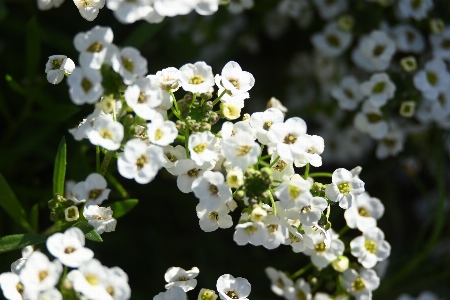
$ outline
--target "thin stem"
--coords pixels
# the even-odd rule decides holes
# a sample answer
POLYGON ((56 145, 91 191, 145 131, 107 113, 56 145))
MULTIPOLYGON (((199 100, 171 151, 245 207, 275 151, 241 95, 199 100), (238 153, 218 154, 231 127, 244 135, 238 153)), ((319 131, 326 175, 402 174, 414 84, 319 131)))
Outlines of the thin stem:
POLYGON ((174 114, 177 116, 181 115, 180 114, 180 110, 179 110, 176 98, 172 90, 169 90, 169 92, 173 99, 173 106, 171 106, 175 108, 174 114), (175 112, 176 110, 176 114, 175 112))
POLYGON ((99 173, 100 171, 100 146, 96 146, 96 172, 99 173))
POLYGON ((264 161, 258 161, 258 164, 260 164, 264 166, 265 167, 270 167, 270 165, 264 161))
POLYGON ((226 90, 224 90, 219 96, 218 98, 214 100, 213 105, 214 106, 217 104, 226 92, 226 90))
POLYGON ((324 172, 314 172, 316 173, 311 173, 310 172, 309 177, 330 177, 330 178, 332 177, 332 173, 324 172))
POLYGON ((59 284, 60 289, 62 289, 62 287, 66 278, 68 270, 68 267, 66 266, 64 266, 64 268, 62 276, 60 277, 59 284))
POLYGON ((329 218, 331 209, 331 205, 329 204, 327 208, 327 210, 326 217, 328 221, 329 218))
POLYGON ((269 158, 271 158, 272 155, 268 154, 270 155, 261 156, 259 159, 259 161, 263 161, 269 158))
POLYGON ((116 110, 116 105, 115 103, 117 102, 113 101, 112 102, 112 108, 113 120, 116 121, 117 121, 116 110))
POLYGON ((182 120, 181 116, 176 110, 173 105, 171 108, 171 110, 176 117, 180 120, 182 120))
POLYGON ((267 193, 271 202, 273 210, 274 215, 277 215, 276 205, 272 194, 270 190, 267 190, 267 193))
POLYGON ((310 168, 310 164, 308 162, 305 167, 305 171, 303 177, 305 180, 308 178, 310 168))
POLYGON ((99 173, 103 176, 105 176, 106 172, 112 157, 114 156, 114 152, 112 151, 108 151, 104 158, 101 166, 100 171, 99 173))
POLYGON ((185 138, 186 140, 185 136, 181 135, 178 135, 177 138, 178 139, 183 142, 185 142, 185 138))
POLYGON ((350 228, 346 225, 346 226, 341 229, 338 233, 338 235, 339 237, 346 233, 350 228))
POLYGON ((121 195, 122 199, 123 197, 124 199, 129 197, 129 195, 128 193, 118 180, 110 173, 108 173, 107 172, 106 177, 110 183, 114 186, 121 195))
POLYGON ((189 147, 188 149, 189 133, 189 128, 186 124, 184 135, 185 141, 184 139, 185 145, 185 149, 187 157, 188 158, 190 158, 189 147))
POLYGON ((280 156, 277 156, 273 162, 269 165, 269 168, 271 168, 277 163, 280 158, 280 156))
POLYGON ((299 277, 313 267, 313 265, 310 261, 310 263, 290 276, 291 279, 295 279, 299 277))

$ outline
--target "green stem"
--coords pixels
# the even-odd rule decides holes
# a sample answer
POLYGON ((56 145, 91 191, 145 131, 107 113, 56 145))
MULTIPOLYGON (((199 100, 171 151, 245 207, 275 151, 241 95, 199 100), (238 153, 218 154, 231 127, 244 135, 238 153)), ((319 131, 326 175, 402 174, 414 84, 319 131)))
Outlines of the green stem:
POLYGON ((169 90, 169 92, 171 96, 173 99, 173 106, 178 114, 180 114, 180 111, 178 107, 176 98, 172 90, 169 90))
POLYGON ((328 221, 329 219, 331 209, 331 205, 329 204, 327 208, 327 210, 326 217, 328 221))
POLYGON ((268 154, 270 155, 267 155, 263 156, 258 159, 259 161, 263 161, 269 158, 271 158, 272 155, 268 154))
POLYGON ((106 177, 111 184, 115 187, 120 194, 123 199, 125 199, 129 197, 129 195, 128 193, 118 180, 110 173, 108 173, 107 172, 106 177))
POLYGON ((68 269, 67 265, 66 267, 65 265, 64 268, 63 273, 59 280, 59 286, 60 290, 61 290, 67 275, 68 269))
POLYGON ((346 226, 341 229, 338 233, 338 235, 339 237, 346 233, 350 228, 346 225, 346 226))
POLYGON ((100 146, 96 146, 96 172, 99 173, 100 171, 100 146))
POLYGON ((290 276, 291 279, 293 280, 299 277, 313 267, 313 265, 310 261, 310 263, 290 276))
POLYGON ((185 136, 181 135, 178 135, 177 138, 178 139, 182 142, 185 142, 186 139, 185 136))
POLYGON ((189 128, 186 124, 184 135, 185 141, 184 139, 185 145, 185 149, 187 157, 188 158, 190 158, 190 155, 188 147, 189 135, 189 128))
POLYGON ((280 156, 277 156, 273 162, 269 165, 269 168, 271 168, 277 163, 280 158, 280 156))
POLYGON ((271 202, 273 210, 274 215, 277 215, 276 205, 272 194, 270 190, 267 190, 267 193, 271 202))
POLYGON ((315 178, 313 177, 330 177, 330 178, 332 177, 332 173, 324 172, 316 172, 315 173, 311 173, 310 172, 309 177, 315 178))
POLYGON ((213 105, 214 106, 217 104, 226 92, 226 90, 224 90, 219 96, 218 98, 214 100, 213 105))
POLYGON ((112 151, 108 151, 103 160, 102 164, 100 168, 100 172, 99 173, 103 176, 105 176, 106 172, 112 157, 114 156, 114 152, 112 151))
POLYGON ((308 178, 310 168, 310 164, 308 162, 305 167, 305 171, 303 177, 305 180, 308 178))
POLYGON ((260 164, 264 166, 265 167, 270 167, 270 165, 264 161, 258 161, 258 164, 260 164))
POLYGON ((176 110, 173 105, 171 108, 171 110, 176 117, 180 120, 182 120, 181 116, 176 110))

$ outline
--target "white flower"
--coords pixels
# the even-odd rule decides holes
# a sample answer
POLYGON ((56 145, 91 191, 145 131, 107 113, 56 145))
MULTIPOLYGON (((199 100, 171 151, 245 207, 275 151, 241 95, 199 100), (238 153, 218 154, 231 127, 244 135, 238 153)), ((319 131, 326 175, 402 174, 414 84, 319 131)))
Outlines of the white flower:
POLYGON ((54 7, 57 8, 65 1, 63 0, 37 0, 37 4, 39 9, 42 10, 48 10, 54 7))
POLYGON ((99 12, 100 9, 104 7, 105 3, 105 0, 73 0, 83 18, 89 21, 93 21, 97 16, 99 12))
POLYGON ((389 66, 392 58, 396 51, 396 45, 394 41, 388 37, 384 31, 378 30, 374 30, 368 35, 363 36, 359 40, 358 47, 353 50, 352 57, 353 62, 359 67, 369 72, 386 70, 389 66))
POLYGON ((47 239, 46 244, 48 251, 55 257, 59 259, 64 265, 74 268, 79 267, 83 263, 91 259, 94 255, 93 251, 89 249, 84 247, 85 241, 84 233, 80 229, 75 227, 71 227, 63 233, 56 233, 51 236, 47 239))
POLYGON ((2 289, 4 297, 9 300, 21 300, 23 299, 22 294, 24 291, 24 287, 22 283, 20 281, 19 275, 11 272, 0 273, 0 288, 2 289))
MULTIPOLYGON (((274 249, 278 247, 282 244, 285 244, 289 237, 289 232, 286 226, 286 223, 280 220, 279 216, 272 214, 268 214, 270 215, 265 216, 263 221, 267 228, 269 232, 269 236, 262 245, 267 249, 274 249)), ((255 210, 255 208, 252 212, 252 215, 255 210)), ((254 218, 251 219, 255 222, 254 218)))
POLYGON ((180 160, 182 159, 186 159, 187 157, 186 150, 183 146, 179 145, 175 147, 169 145, 163 147, 164 154, 166 161, 163 166, 167 171, 173 175, 180 175, 175 173, 175 163, 180 160))
POLYGON ((340 237, 331 229, 329 230, 331 239, 328 249, 327 247, 324 235, 321 232, 317 231, 312 234, 311 237, 313 239, 314 247, 313 249, 307 248, 303 251, 306 255, 311 256, 311 261, 319 270, 324 268, 327 266, 338 257, 343 254, 345 246, 343 242, 337 238, 340 237))
POLYGON ((110 232, 115 231, 116 223, 117 225, 117 220, 113 216, 113 212, 110 207, 100 207, 97 205, 89 205, 84 208, 83 215, 90 225, 92 225, 96 231, 100 234, 104 232, 110 232))
POLYGON ((216 140, 215 136, 209 131, 206 131, 198 133, 194 133, 189 136, 188 144, 188 148, 190 152, 191 158, 193 160, 200 166, 207 162, 213 163, 213 162, 218 160, 218 155, 214 148, 216 140))
POLYGON ((320 52, 323 56, 330 57, 336 57, 342 54, 350 46, 352 39, 352 33, 347 31, 342 31, 338 26, 337 22, 331 22, 326 25, 324 29, 321 33, 317 33, 311 36, 311 42, 314 46, 316 50, 320 52))
POLYGON ((222 139, 221 144, 221 152, 228 162, 234 167, 238 167, 244 170, 250 166, 258 162, 258 158, 261 152, 261 149, 258 143, 255 142, 253 137, 250 134, 242 132, 235 135, 231 137, 226 139, 222 139))
POLYGON ((179 78, 181 82, 182 88, 186 91, 199 94, 203 93, 207 93, 211 91, 214 84, 214 77, 212 72, 212 68, 204 62, 201 61, 194 64, 186 64, 182 66, 179 70, 179 78))
POLYGON ((323 138, 319 136, 315 135, 310 135, 304 134, 306 135, 299 136, 298 141, 300 153, 295 156, 294 163, 296 167, 302 167, 309 163, 310 164, 315 167, 320 167, 322 164, 322 157, 319 155, 323 153, 325 147, 323 138))
POLYGON ((378 219, 383 215, 384 211, 384 206, 379 199, 374 197, 370 197, 366 191, 361 194, 356 196, 352 207, 351 207, 344 212, 344 218, 346 219, 347 225, 351 228, 357 228, 363 232, 372 227, 376 227, 378 219))
POLYGON ((199 293, 197 300, 216 300, 218 296, 217 295, 215 292, 215 291, 203 288, 202 288, 199 293))
POLYGON ((241 246, 245 245, 249 243, 255 246, 263 245, 269 237, 269 232, 267 228, 264 223, 260 222, 247 222, 245 223, 239 224, 236 226, 236 230, 233 236, 233 240, 239 245, 241 246))
POLYGON ((423 96, 429 99, 434 99, 438 97, 439 92, 443 91, 447 89, 450 83, 450 75, 447 70, 444 61, 438 58, 436 58, 425 63, 425 68, 416 73, 413 80, 415 87, 422 92, 423 96))
POLYGON ((405 142, 405 136, 403 132, 399 130, 390 130, 378 143, 376 150, 376 157, 379 159, 384 159, 390 156, 395 156, 403 150, 403 146, 405 142))
POLYGON ((296 206, 288 210, 287 214, 290 219, 299 219, 301 223, 307 226, 311 226, 316 225, 320 218, 322 213, 328 206, 328 202, 324 198, 320 197, 312 197, 309 205, 301 207, 296 206))
POLYGON ((63 269, 61 263, 57 260, 50 262, 46 255, 38 251, 35 251, 29 256, 25 265, 21 271, 19 276, 21 282, 25 288, 25 299, 28 295, 32 299, 40 292, 53 288, 57 284, 63 269))
POLYGON ((300 279, 297 279, 294 286, 289 288, 286 294, 286 299, 291 300, 295 300, 299 299, 310 300, 312 299, 311 290, 310 284, 302 278, 298 278, 300 279))
POLYGON ((97 259, 92 259, 79 266, 79 268, 71 271, 67 274, 67 279, 72 282, 73 288, 76 291, 82 294, 88 298, 94 300, 113 300, 112 296, 110 295, 106 289, 108 282, 108 275, 107 270, 97 259))
POLYGON ((312 184, 308 181, 304 180, 302 177, 294 175, 290 181, 282 183, 275 189, 274 195, 280 200, 280 204, 284 209, 288 209, 294 207, 302 207, 309 206, 310 202, 313 197, 310 190, 312 184))
POLYGON ((51 55, 46 65, 45 72, 47 75, 47 79, 49 83, 56 84, 60 83, 64 77, 65 74, 70 75, 75 68, 75 64, 71 59, 66 56, 62 55, 51 55))
POLYGON ((332 183, 328 185, 325 191, 326 195, 328 199, 334 202, 339 202, 339 206, 344 209, 350 208, 355 197, 363 192, 364 192, 364 182, 357 178, 353 176, 351 172, 343 168, 339 168, 334 171, 332 175, 332 183))
POLYGON ((223 67, 221 75, 215 75, 215 82, 219 89, 223 88, 229 91, 234 96, 244 94, 245 98, 249 98, 248 91, 254 86, 255 80, 252 74, 246 71, 242 71, 242 70, 239 64, 233 61, 230 61, 223 67))
POLYGON ((87 139, 87 137, 86 132, 91 128, 94 121, 101 113, 102 115, 102 110, 97 108, 96 108, 93 113, 87 116, 77 127, 70 129, 69 130, 69 134, 70 132, 73 136, 75 140, 80 141, 83 139, 87 139))
POLYGON ((101 84, 102 78, 101 74, 96 70, 88 68, 82 68, 76 67, 71 74, 67 80, 69 87, 69 94, 73 103, 77 105, 88 104, 92 104, 98 101, 103 94, 104 89, 101 84))
POLYGON ((255 132, 251 125, 246 121, 239 121, 234 123, 227 121, 225 121, 222 125, 222 127, 220 133, 222 139, 227 139, 232 137, 236 135, 236 134, 245 133, 251 135, 254 140, 255 134, 255 132))
POLYGON ((197 178, 201 178, 203 174, 206 170, 210 170, 212 168, 211 164, 206 162, 201 166, 197 165, 194 160, 189 159, 185 158, 179 160, 175 162, 174 167, 174 175, 177 175, 177 185, 181 192, 186 193, 192 192, 192 184, 197 178))
POLYGON ((256 131, 256 137, 260 143, 265 145, 270 142, 267 136, 268 131, 273 124, 278 123, 282 123, 284 120, 284 116, 281 110, 277 108, 270 108, 262 112, 257 112, 252 114, 250 118, 250 124, 256 131))
POLYGON ((147 77, 148 78, 140 78, 136 80, 133 84, 128 86, 124 93, 124 97, 127 103, 134 111, 138 116, 146 120, 150 120, 154 118, 157 113, 156 108, 161 104, 163 100, 163 96, 160 88, 154 81, 147 77))
POLYGON ((149 146, 143 141, 137 138, 128 141, 124 148, 124 152, 119 154, 118 163, 118 172, 124 177, 130 179, 135 179, 139 184, 146 184, 153 180, 157 173, 162 167, 165 162, 165 160, 162 148, 157 146, 149 146))
MULTIPOLYGON (((243 94, 240 94, 236 96, 231 96, 225 93, 221 99, 219 100, 221 101, 220 106, 220 111, 223 116, 228 120, 234 120, 240 117, 241 113, 241 110, 244 106, 244 98, 243 94)), ((222 92, 220 89, 218 93, 222 92)))
POLYGON ((374 106, 368 99, 363 104, 361 108, 361 112, 357 113, 354 119, 354 127, 360 131, 369 134, 371 138, 377 139, 381 139, 386 136, 388 129, 387 123, 383 119, 382 113, 379 107, 374 106))
POLYGON ((391 247, 389 243, 384 240, 384 232, 377 227, 373 227, 364 231, 362 236, 357 237, 350 242, 351 251, 352 255, 356 257, 361 264, 366 268, 373 268, 377 263, 377 262, 385 260, 390 255, 391 247))
POLYGON ((119 22, 127 24, 135 22, 146 17, 154 11, 153 7, 151 5, 151 1, 145 0, 130 1, 122 0, 108 0, 106 4, 109 9, 112 10, 115 16, 119 22))
POLYGON ((267 136, 271 142, 276 144, 277 151, 281 159, 290 161, 294 161, 295 155, 300 153, 298 142, 299 136, 306 134, 307 128, 306 124, 304 120, 298 117, 288 118, 284 123, 276 123, 271 126, 268 131, 267 136))
POLYGON ((216 289, 217 289, 222 300, 230 300, 235 299, 244 300, 248 300, 247 298, 250 293, 251 289, 251 284, 244 278, 239 277, 235 278, 229 274, 224 274, 218 278, 216 285, 216 289))
POLYGON ((109 52, 116 50, 112 45, 113 37, 113 33, 110 27, 104 27, 96 26, 91 30, 87 32, 81 32, 76 35, 74 39, 74 45, 76 50, 80 52, 79 61, 83 68, 100 69, 101 65, 105 62, 105 60, 110 54, 109 52))
POLYGON ((223 229, 231 227, 233 224, 232 218, 229 214, 230 210, 228 206, 230 202, 235 202, 232 200, 227 204, 223 204, 217 209, 212 211, 205 209, 203 204, 200 203, 196 206, 197 216, 199 219, 199 224, 201 229, 206 232, 211 232, 216 230, 219 228, 223 228, 223 229))
POLYGON ((111 63, 114 70, 122 76, 124 83, 128 85, 133 83, 137 78, 144 76, 147 72, 147 61, 140 53, 136 48, 132 47, 124 47, 120 52, 116 52, 112 55, 111 59, 111 63))
POLYGON ((286 114, 288 110, 281 102, 281 101, 274 97, 271 97, 267 103, 267 109, 272 108, 276 108, 280 110, 283 114, 284 115, 286 114))
POLYGON ((244 183, 244 177, 243 172, 240 168, 236 167, 227 172, 226 179, 226 181, 227 185, 231 188, 237 188, 241 187, 244 183))
POLYGON ((266 267, 265 270, 266 275, 268 276, 271 281, 271 289, 276 295, 281 296, 285 295, 287 290, 294 285, 293 281, 289 278, 287 276, 284 272, 274 269, 276 268, 270 267, 266 267))
POLYGON ((224 182, 224 177, 221 173, 212 171, 205 171, 202 177, 195 179, 192 184, 192 190, 197 198, 199 199, 205 209, 212 211, 218 209, 221 205, 226 203, 232 200, 232 196, 231 189, 224 182))
POLYGON ((339 86, 332 88, 331 93, 332 97, 336 99, 340 108, 346 110, 352 111, 356 109, 359 102, 364 98, 360 90, 359 85, 360 85, 357 79, 353 76, 345 76, 341 81, 339 86))
POLYGON ((195 7, 195 10, 198 14, 203 15, 210 15, 216 12, 217 11, 219 6, 220 0, 198 0, 198 1, 195 7))
POLYGON ((251 9, 254 5, 254 0, 240 0, 238 1, 230 1, 228 8, 228 11, 233 14, 238 14, 242 13, 245 9, 251 9))
POLYGON ((193 269, 187 271, 182 268, 178 267, 170 267, 165 273, 164 277, 167 283, 165 286, 166 290, 173 286, 176 286, 182 288, 184 292, 187 292, 194 289, 197 285, 197 281, 195 278, 199 273, 199 269, 196 267, 191 268, 193 269))
POLYGON ((79 211, 77 206, 73 205, 65 209, 64 212, 65 218, 67 222, 71 222, 77 220, 79 217, 79 211))
POLYGON ((415 53, 422 53, 425 47, 425 42, 423 37, 421 33, 414 27, 410 25, 406 24, 399 24, 392 29, 392 33, 394 36, 396 42, 397 48, 401 51, 408 53, 410 52, 415 53))
POLYGON ((164 16, 172 17, 178 15, 185 15, 189 13, 193 10, 195 6, 197 1, 185 0, 154 0, 154 7, 156 11, 159 15, 164 16))
POLYGON ((33 246, 27 246, 22 249, 22 257, 11 264, 11 272, 16 274, 19 275, 21 270, 24 266, 28 257, 32 254, 34 250, 33 246))
POLYGON ((326 20, 330 19, 347 10, 348 6, 348 4, 347 0, 328 1, 326 0, 314 0, 313 2, 316 7, 317 7, 319 14, 321 18, 326 20))
POLYGON ((52 288, 40 293, 38 297, 38 300, 63 300, 63 297, 61 293, 58 289, 54 288, 52 288))
POLYGON ((343 272, 343 284, 347 291, 357 299, 355 300, 364 300, 372 298, 372 291, 378 288, 380 280, 375 271, 370 269, 360 268, 359 273, 354 270, 350 268, 343 272))
POLYGON ((418 21, 423 19, 427 17, 429 11, 434 7, 433 0, 422 0, 418 1, 410 0, 399 0, 397 5, 399 15, 403 18, 407 18, 411 17, 418 21))
POLYGON ((178 134, 178 131, 176 127, 175 123, 169 120, 164 120, 161 115, 157 114, 152 120, 152 122, 147 124, 147 132, 149 140, 154 144, 161 146, 167 146, 173 143, 176 138, 178 134))
POLYGON ((384 73, 378 73, 372 75, 369 81, 367 81, 361 84, 360 88, 363 95, 368 97, 368 99, 373 106, 380 107, 386 104, 388 100, 393 98, 396 90, 396 86, 389 78, 388 74, 384 73))
POLYGON ((90 204, 95 204, 99 205, 103 203, 103 201, 107 199, 111 190, 106 188, 107 187, 107 183, 103 176, 97 173, 91 173, 86 179, 85 181, 78 182, 73 189, 73 194, 75 198, 79 201, 86 201, 90 204))
MULTIPOLYGON (((272 172, 273 180, 281 181, 285 180, 282 178, 290 178, 295 174, 293 161, 284 160, 280 158, 272 167, 272 172)), ((270 163, 271 165, 278 156, 278 152, 274 151, 272 154, 271 161, 270 159, 270 163)), ((274 186, 278 184, 274 182, 274 186)))
POLYGON ((153 300, 185 300, 186 298, 186 292, 181 288, 177 286, 171 286, 166 292, 162 292, 153 298, 153 300))
POLYGON ((449 61, 450 59, 450 49, 449 45, 450 37, 450 27, 447 26, 444 31, 440 34, 430 34, 429 39, 433 52, 434 57, 437 58, 443 59, 449 61))
POLYGON ((107 114, 109 115, 101 115, 94 120, 92 127, 87 130, 86 134, 92 144, 100 146, 108 150, 116 150, 120 148, 121 143, 124 136, 124 126, 119 122, 113 120, 113 115, 107 114))
POLYGON ((105 270, 107 274, 106 290, 112 295, 114 300, 126 300, 130 299, 131 295, 131 291, 130 287, 128 283, 128 277, 126 273, 122 269, 118 267, 106 268, 105 266, 105 270))

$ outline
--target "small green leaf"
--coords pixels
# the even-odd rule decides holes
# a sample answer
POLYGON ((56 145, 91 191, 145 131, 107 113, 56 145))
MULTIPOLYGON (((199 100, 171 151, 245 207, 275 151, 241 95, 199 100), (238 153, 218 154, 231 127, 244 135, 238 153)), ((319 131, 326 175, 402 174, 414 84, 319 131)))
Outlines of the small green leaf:
POLYGON ((6 73, 5 78, 6 80, 11 89, 23 96, 28 96, 28 94, 24 88, 10 75, 6 73))
POLYGON ((102 238, 101 237, 95 230, 93 226, 86 222, 82 221, 72 225, 75 227, 77 227, 81 229, 85 235, 86 239, 88 239, 97 242, 103 242, 102 238))
POLYGON ((114 202, 110 206, 113 212, 113 217, 117 219, 123 216, 129 212, 132 208, 138 204, 138 199, 126 199, 126 200, 114 202))
POLYGON ((32 208, 30 214, 30 223, 32 227, 35 231, 35 232, 39 232, 38 224, 39 208, 39 203, 36 203, 32 208))
POLYGON ((28 222, 28 218, 26 213, 22 206, 6 181, 2 174, 0 172, 0 206, 19 224, 25 229, 29 232, 34 232, 33 228, 32 228, 28 222))
POLYGON ((43 243, 46 241, 46 237, 35 234, 14 234, 16 235, 12 235, 1 237, 0 240, 0 253, 11 251, 16 249, 20 249, 30 245, 34 245, 38 244, 43 243))
POLYGON ((8 14, 8 10, 6 6, 3 2, 5 1, 1 0, 0 1, 0 21, 4 19, 8 14))
POLYGON ((66 144, 65 137, 63 136, 60 142, 55 160, 54 172, 53 177, 53 194, 57 194, 64 195, 65 171, 66 173, 66 144))

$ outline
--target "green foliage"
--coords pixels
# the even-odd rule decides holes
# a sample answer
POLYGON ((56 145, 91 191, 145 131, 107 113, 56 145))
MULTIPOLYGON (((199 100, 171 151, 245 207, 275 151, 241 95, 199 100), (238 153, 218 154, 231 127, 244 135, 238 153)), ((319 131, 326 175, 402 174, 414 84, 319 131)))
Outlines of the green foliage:
POLYGON ((77 227, 81 229, 85 235, 86 239, 88 239, 97 242, 103 242, 102 238, 101 237, 95 230, 93 226, 88 223, 84 221, 80 221, 82 222, 78 222, 72 226, 77 227))
POLYGON ((58 194, 63 195, 64 193, 64 187, 66 168, 66 144, 65 137, 63 136, 60 142, 55 160, 54 170, 53 177, 53 195, 58 194))
POLYGON ((119 201, 112 203, 110 206, 113 211, 113 217, 117 219, 120 218, 126 214, 133 208, 138 204, 138 199, 126 199, 128 200, 119 201))
POLYGON ((46 241, 46 237, 40 235, 34 234, 14 234, 16 235, 11 235, 5 236, 0 238, 0 253, 2 253, 14 250, 23 248, 30 245, 34 245, 43 243, 46 241))
POLYGON ((29 232, 34 232, 33 228, 32 228, 28 222, 28 218, 26 213, 22 206, 6 181, 2 174, 0 172, 0 189, 1 193, 0 198, 0 206, 19 224, 25 229, 29 232))

